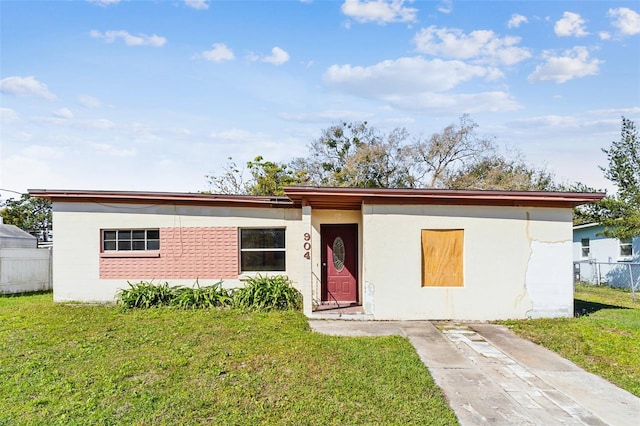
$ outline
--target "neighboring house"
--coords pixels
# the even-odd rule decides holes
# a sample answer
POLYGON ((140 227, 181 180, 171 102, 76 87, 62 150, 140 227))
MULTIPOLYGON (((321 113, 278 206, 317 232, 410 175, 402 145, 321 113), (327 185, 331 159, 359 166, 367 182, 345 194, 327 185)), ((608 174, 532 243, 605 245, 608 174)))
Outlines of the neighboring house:
POLYGON ((288 276, 303 294, 305 314, 312 317, 334 317, 384 320, 401 319, 434 319, 489 320, 511 318, 573 316, 572 253, 572 207, 600 200, 604 194, 580 193, 288 187, 284 197, 243 196, 179 193, 102 191, 30 190, 31 195, 52 199, 55 246, 53 267, 54 300, 112 302, 118 290, 128 287, 127 281, 150 280, 191 286, 197 277, 202 285, 222 279, 227 287, 242 286, 242 279, 256 274, 282 274, 288 276))
POLYGON ((637 283, 640 278, 640 264, 640 237, 624 240, 603 236, 605 227, 597 223, 575 226, 573 230, 573 245, 574 279, 597 284, 606 284, 616 287, 629 287, 631 282, 637 283))
POLYGON ((46 290, 51 289, 51 250, 38 249, 37 238, 15 226, 0 223, 0 294, 7 294, 46 290))
POLYGON ((37 238, 14 225, 0 223, 0 249, 37 248, 37 238))

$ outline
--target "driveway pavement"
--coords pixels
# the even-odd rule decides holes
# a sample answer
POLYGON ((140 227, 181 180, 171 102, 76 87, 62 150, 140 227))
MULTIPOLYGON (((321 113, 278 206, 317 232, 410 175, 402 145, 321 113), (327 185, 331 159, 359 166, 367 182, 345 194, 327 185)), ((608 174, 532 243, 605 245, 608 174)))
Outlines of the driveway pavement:
POLYGON ((309 320, 312 330, 326 334, 349 336, 367 336, 402 335, 409 339, 436 382, 440 386, 462 425, 601 425, 640 426, 640 399, 597 376, 587 372, 549 350, 520 338, 503 326, 487 324, 437 324, 439 328, 427 321, 371 321, 309 320))

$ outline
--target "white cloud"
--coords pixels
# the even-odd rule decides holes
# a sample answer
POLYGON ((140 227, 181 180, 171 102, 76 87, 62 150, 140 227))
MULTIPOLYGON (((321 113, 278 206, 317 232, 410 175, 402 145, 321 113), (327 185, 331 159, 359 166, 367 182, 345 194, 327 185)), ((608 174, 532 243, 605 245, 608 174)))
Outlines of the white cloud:
POLYGON ((278 113, 278 117, 290 121, 310 123, 320 122, 324 123, 329 122, 333 122, 342 120, 351 121, 362 121, 370 119, 374 114, 353 110, 326 110, 324 111, 305 113, 288 113, 284 112, 278 113))
POLYGON ((580 37, 585 36, 590 33, 586 32, 585 21, 579 14, 571 12, 564 12, 563 17, 555 23, 554 29, 557 36, 571 36, 580 37))
POLYGON ((458 94, 428 93, 420 93, 415 96, 395 97, 391 97, 387 100, 397 107, 407 110, 422 111, 430 111, 434 113, 452 113, 456 114, 462 111, 469 113, 512 111, 522 109, 518 102, 507 93, 499 91, 489 92, 458 94))
POLYGON ((449 14, 453 11, 453 7, 452 0, 442 0, 437 7, 438 11, 444 14, 449 14))
POLYGON ((52 112, 55 117, 66 119, 72 119, 74 116, 73 112, 67 108, 62 108, 52 112))
POLYGON ((227 47, 224 43, 216 43, 212 45, 213 49, 207 51, 203 51, 201 55, 205 59, 209 61, 216 62, 230 61, 235 59, 235 56, 232 50, 227 47))
POLYGON ((29 145, 22 150, 22 154, 29 158, 47 160, 60 159, 64 157, 63 149, 56 147, 47 146, 43 145, 29 145))
POLYGON ((4 124, 16 123, 16 122, 20 121, 20 117, 19 116, 13 109, 7 108, 2 107, 1 109, 0 107, 0 121, 4 124))
POLYGON ((0 92, 22 97, 33 96, 43 98, 49 100, 53 100, 57 97, 48 90, 47 85, 38 81, 34 76, 21 77, 19 76, 4 77, 0 82, 0 92))
POLYGON ((421 57, 405 57, 394 60, 387 60, 368 67, 345 65, 333 65, 324 73, 324 82, 331 87, 341 89, 354 94, 377 97, 400 93, 407 94, 425 91, 432 92, 439 92, 448 90, 461 83, 477 77, 485 77, 489 76, 489 70, 484 67, 466 64, 460 61, 445 61, 440 59, 428 60, 421 57))
POLYGON ((135 149, 118 148, 108 144, 100 143, 94 143, 90 145, 99 152, 110 156, 117 157, 133 157, 137 155, 137 153, 135 149))
POLYGON ((509 28, 516 28, 520 27, 520 25, 524 23, 528 23, 528 20, 526 16, 515 13, 513 13, 507 24, 508 29, 509 28))
POLYGON ((121 0, 85 0, 89 3, 104 7, 106 7, 113 4, 117 4, 120 3, 121 0))
POLYGON ((342 13, 352 18, 361 23, 374 22, 380 24, 384 24, 396 22, 416 22, 417 9, 404 6, 405 0, 345 0, 341 7, 342 13))
POLYGON ((112 129, 116 127, 116 125, 113 121, 106 119, 93 119, 89 120, 76 121, 77 126, 81 128, 100 130, 112 129))
POLYGON ((465 35, 463 30, 452 28, 438 28, 432 26, 422 29, 415 35, 414 40, 417 52, 457 59, 475 59, 480 63, 512 65, 530 57, 530 53, 527 49, 515 46, 522 40, 518 37, 508 37, 501 38, 490 30, 477 30, 465 35))
POLYGON ((63 117, 65 108, 62 109, 57 112, 62 114, 60 115, 54 114, 54 117, 37 117, 33 118, 33 121, 41 123, 46 123, 55 125, 66 126, 78 129, 89 130, 107 130, 116 128, 118 126, 113 121, 106 119, 93 119, 83 120, 73 119, 70 117, 63 117))
POLYGON ((583 125, 581 120, 576 117, 572 116, 549 115, 543 116, 532 117, 515 120, 507 124, 515 127, 527 129, 532 128, 549 127, 553 127, 557 128, 561 127, 566 128, 574 128, 583 125))
POLYGON ((133 35, 124 30, 110 30, 103 33, 102 32, 95 30, 90 31, 90 36, 94 38, 102 38, 108 43, 113 43, 116 39, 120 38, 129 46, 145 46, 162 47, 168 40, 164 37, 158 36, 154 34, 150 36, 145 34, 133 35))
POLYGON ((239 142, 237 141, 255 140, 257 135, 249 131, 233 128, 231 129, 219 132, 211 132, 209 135, 210 138, 228 141, 239 142))
POLYGON ((547 51, 543 52, 543 57, 546 61, 543 65, 538 65, 533 73, 529 75, 528 81, 554 81, 557 83, 563 83, 572 79, 598 74, 600 64, 604 62, 598 59, 590 59, 588 49, 583 46, 577 46, 572 49, 563 52, 562 56, 555 56, 554 51, 547 51))
POLYGON ((622 35, 631 35, 640 34, 640 14, 628 8, 622 7, 615 9, 609 9, 607 16, 615 19, 612 23, 613 26, 619 30, 622 35))
MULTIPOLYGON (((640 116, 640 107, 631 107, 629 108, 617 108, 603 109, 591 110, 587 113, 597 116, 606 115, 612 116, 619 121, 620 116, 630 116, 635 115, 640 116)), ((635 120, 633 117, 630 118, 635 120)))
POLYGON ((601 40, 607 40, 611 39, 611 34, 605 31, 602 31, 598 33, 598 37, 599 36, 601 40))
MULTIPOLYGON (((23 154, 16 154, 0 160, 0 177, 3 187, 17 191, 25 191, 30 188, 39 188, 53 181, 55 176, 51 169, 51 162, 43 159, 35 159, 23 154)), ((16 195, 12 194, 12 197, 16 195)))
POLYGON ((327 86, 345 93, 370 99, 382 100, 402 109, 417 110, 436 110, 440 107, 448 111, 455 110, 475 111, 475 105, 484 110, 511 110, 519 107, 516 102, 503 92, 490 92, 474 94, 448 94, 442 93, 474 78, 483 78, 488 81, 501 77, 503 73, 493 68, 467 64, 461 61, 446 61, 439 59, 427 60, 421 57, 414 57, 384 61, 368 67, 345 65, 333 65, 324 73, 324 81, 327 86))
POLYGON ((188 7, 199 10, 205 10, 209 8, 209 4, 208 0, 184 0, 185 5, 188 7))
POLYGON ((263 58, 262 61, 265 62, 270 63, 274 65, 280 65, 286 63, 290 57, 288 53, 284 50, 278 47, 273 47, 271 55, 263 58))
POLYGON ((79 95, 76 99, 77 103, 86 108, 94 109, 97 108, 101 108, 103 105, 100 99, 87 95, 79 95))

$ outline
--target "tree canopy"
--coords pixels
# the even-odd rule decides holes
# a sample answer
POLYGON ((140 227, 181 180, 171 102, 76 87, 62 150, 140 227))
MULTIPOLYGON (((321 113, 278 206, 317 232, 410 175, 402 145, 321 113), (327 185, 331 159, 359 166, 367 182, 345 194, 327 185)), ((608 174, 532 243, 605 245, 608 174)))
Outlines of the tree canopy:
POLYGON ((223 194, 254 195, 272 195, 277 196, 284 195, 282 187, 304 184, 307 180, 306 172, 289 167, 287 164, 268 161, 264 160, 262 156, 257 156, 251 161, 247 162, 246 167, 250 176, 246 181, 244 171, 239 167, 232 158, 228 158, 226 163, 222 168, 222 173, 218 174, 206 175, 210 190, 205 192, 213 192, 223 194))
POLYGON ((294 159, 288 163, 277 163, 266 161, 260 156, 247 163, 248 181, 244 180, 246 174, 230 159, 220 174, 207 175, 211 192, 263 195, 282 195, 282 186, 301 185, 378 188, 444 188, 467 189, 544 190, 553 188, 553 176, 544 169, 538 169, 527 165, 520 156, 510 157, 500 152, 491 139, 478 134, 478 126, 466 113, 455 123, 449 125, 429 137, 413 137, 403 128, 396 128, 386 134, 372 127, 366 122, 340 122, 322 130, 320 136, 309 144, 309 156, 294 159))
POLYGON ((37 237, 41 240, 45 241, 49 240, 49 233, 52 229, 52 206, 50 201, 39 197, 32 197, 28 194, 24 194, 18 199, 11 198, 2 203, 0 214, 4 223, 14 225, 37 237))
POLYGON ((617 193, 604 199, 596 205, 594 217, 605 227, 605 235, 623 239, 627 239, 640 234, 640 142, 635 123, 622 116, 621 137, 619 141, 613 141, 608 149, 602 149, 607 156, 608 162, 608 167, 601 167, 605 177, 617 186, 617 193))

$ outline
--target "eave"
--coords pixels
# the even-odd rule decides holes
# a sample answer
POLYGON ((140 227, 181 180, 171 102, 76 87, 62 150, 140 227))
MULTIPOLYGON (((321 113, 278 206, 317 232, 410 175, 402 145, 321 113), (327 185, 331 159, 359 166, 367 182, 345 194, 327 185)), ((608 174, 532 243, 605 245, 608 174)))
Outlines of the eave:
POLYGON ((286 197, 277 197, 192 193, 166 192, 120 191, 98 190, 62 190, 28 189, 30 195, 49 199, 54 202, 89 202, 112 203, 143 204, 199 205, 197 206, 208 205, 238 207, 294 207, 293 203, 286 197))
POLYGON ((363 204, 427 205, 456 205, 489 206, 542 207, 549 207, 572 208, 579 205, 598 201, 604 197, 605 193, 550 192, 534 191, 491 191, 469 190, 417 189, 383 189, 349 188, 305 187, 285 187, 284 192, 295 205, 307 205, 317 209, 360 209, 363 204))
POLYGON ((549 207, 572 208, 579 205, 598 201, 604 197, 604 193, 517 191, 444 190, 440 189, 387 189, 312 187, 285 187, 285 197, 210 194, 194 193, 162 192, 88 190, 59 190, 33 189, 29 190, 30 195, 49 199, 55 202, 86 202, 109 203, 190 205, 204 206, 208 205, 238 207, 258 207, 297 208, 306 205, 319 209, 359 210, 365 204, 424 205, 514 206, 519 207, 549 207))

